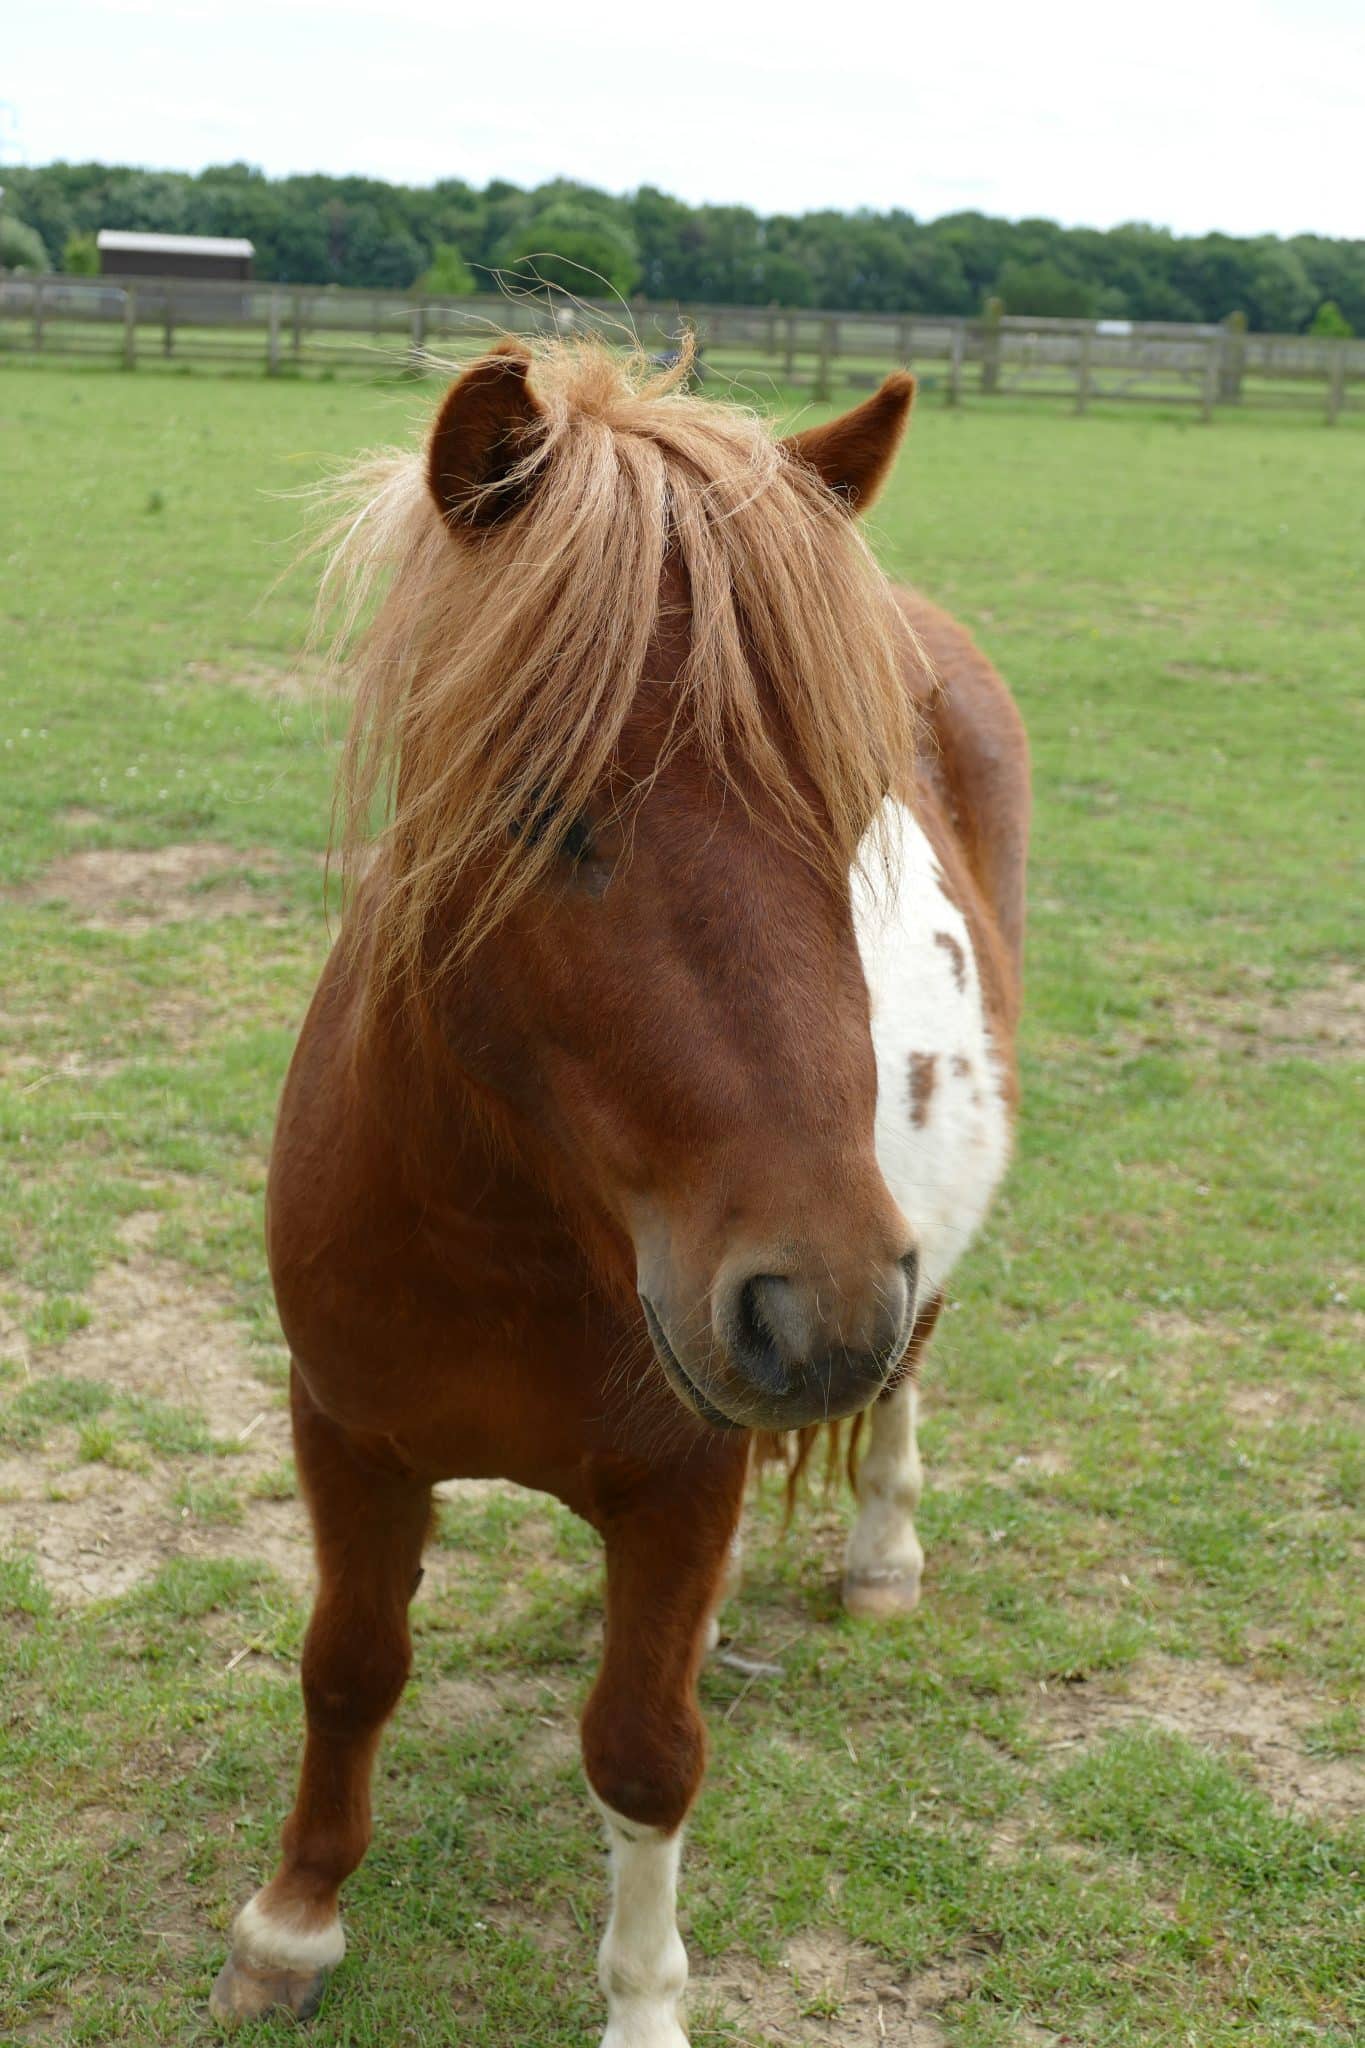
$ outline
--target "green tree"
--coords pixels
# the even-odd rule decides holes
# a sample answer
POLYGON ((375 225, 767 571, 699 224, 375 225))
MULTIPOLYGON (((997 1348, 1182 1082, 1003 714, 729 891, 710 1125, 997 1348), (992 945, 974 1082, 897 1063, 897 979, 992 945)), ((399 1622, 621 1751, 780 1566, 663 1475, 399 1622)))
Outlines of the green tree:
POLYGON ((556 199, 532 212, 521 227, 509 236, 499 251, 498 266, 524 284, 548 283, 583 298, 618 293, 625 298, 636 289, 641 273, 639 251, 628 219, 616 220, 576 197, 556 199))
POLYGON ((1097 295, 1093 286, 1069 276, 1053 261, 1044 259, 1031 262, 1009 261, 1002 265, 996 284, 996 294, 1003 302, 1006 313, 1013 315, 1033 315, 1041 318, 1094 317, 1097 295))
POLYGON ((93 276, 99 273, 99 257, 95 235, 77 232, 68 235, 63 248, 62 268, 68 275, 93 276))
POLYGON ((0 270, 45 273, 50 267, 47 250, 40 235, 24 221, 12 214, 0 212, 0 270))
POLYGON ((1319 306, 1308 331, 1314 336, 1338 339, 1353 337, 1354 329, 1334 300, 1327 299, 1319 306))
POLYGON ((431 264, 414 282, 413 291, 431 296, 452 298, 471 296, 478 290, 476 279, 456 247, 447 242, 436 246, 431 264))
POLYGON ((1259 247, 1250 276, 1246 302, 1252 326, 1265 332, 1292 333, 1302 329, 1312 314, 1316 297, 1305 267, 1297 252, 1286 245, 1266 239, 1259 247))
POLYGON ((651 298, 697 298, 702 296, 694 281, 697 254, 703 240, 695 211, 680 201, 650 186, 642 186, 627 205, 641 264, 640 287, 651 298))
POLYGON ((1216 322, 1241 309, 1257 329, 1303 330, 1328 300, 1356 332, 1365 334, 1365 240, 1177 235, 1149 223, 1133 222, 1105 231, 962 212, 925 223, 900 210, 765 216, 740 206, 691 207, 647 185, 625 199, 562 179, 529 191, 502 179, 478 189, 455 177, 419 189, 354 175, 269 178, 247 163, 214 164, 195 175, 105 164, 60 163, 3 170, 8 206, 43 242, 42 255, 26 242, 21 261, 39 268, 72 240, 109 228, 247 236, 255 246, 257 275, 265 280, 403 290, 449 246, 479 274, 502 263, 530 283, 533 271, 585 297, 610 285, 663 300, 878 310, 887 313, 972 313, 998 291, 1021 312, 1216 322))

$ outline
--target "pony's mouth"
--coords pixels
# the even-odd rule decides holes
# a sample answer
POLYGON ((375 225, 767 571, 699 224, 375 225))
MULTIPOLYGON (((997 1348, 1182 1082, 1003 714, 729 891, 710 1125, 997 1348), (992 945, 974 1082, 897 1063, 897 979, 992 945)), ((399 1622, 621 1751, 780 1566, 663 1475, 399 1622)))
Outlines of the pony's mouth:
POLYGON ((684 1368, 670 1344, 656 1311, 645 1295, 639 1295, 647 1327, 656 1355, 673 1390, 688 1408, 711 1427, 722 1430, 734 1431, 747 1427, 719 1409, 700 1389, 684 1368))

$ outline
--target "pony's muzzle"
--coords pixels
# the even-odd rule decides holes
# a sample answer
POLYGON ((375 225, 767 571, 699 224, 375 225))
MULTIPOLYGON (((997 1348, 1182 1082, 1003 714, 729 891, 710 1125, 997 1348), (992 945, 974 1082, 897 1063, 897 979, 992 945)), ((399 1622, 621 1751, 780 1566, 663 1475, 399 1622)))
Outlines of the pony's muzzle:
POLYGON ((824 1266, 820 1279, 796 1270, 778 1272, 737 1261, 718 1277, 711 1294, 709 1330, 696 1329, 693 1343, 682 1342, 654 1302, 641 1291, 646 1320, 656 1351, 675 1392, 705 1420, 716 1426, 784 1430, 837 1419, 861 1410, 880 1393, 903 1356, 913 1325, 918 1259, 912 1249, 897 1259, 873 1262, 853 1282, 836 1280, 824 1266))
POLYGON ((759 1271, 733 1277, 717 1290, 713 1310, 715 1330, 733 1369, 763 1406, 763 1426, 793 1427, 857 1412, 878 1394, 903 1353, 911 1328, 918 1260, 912 1250, 898 1260, 870 1267, 856 1287, 842 1286, 826 1275, 822 1284, 805 1275, 759 1271))

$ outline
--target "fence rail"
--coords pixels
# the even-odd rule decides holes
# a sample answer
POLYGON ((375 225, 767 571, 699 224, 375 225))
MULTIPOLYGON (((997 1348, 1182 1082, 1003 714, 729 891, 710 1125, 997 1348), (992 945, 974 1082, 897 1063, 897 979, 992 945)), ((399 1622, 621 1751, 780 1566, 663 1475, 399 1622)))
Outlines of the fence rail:
POLYGON ((659 354, 674 348, 684 325, 696 330, 706 374, 807 390, 821 400, 840 388, 870 387, 894 364, 910 364, 946 404, 1018 393, 1068 402, 1080 413, 1099 403, 1141 402, 1189 405, 1209 419, 1216 408, 1242 405, 1321 408, 1330 422, 1365 405, 1365 341, 1245 333, 1229 327, 1015 318, 982 319, 667 304, 547 303, 543 297, 447 299, 323 287, 171 279, 0 276, 0 353, 111 360, 130 370, 150 362, 289 372, 431 368, 434 359, 473 356, 492 332, 596 328, 659 354))

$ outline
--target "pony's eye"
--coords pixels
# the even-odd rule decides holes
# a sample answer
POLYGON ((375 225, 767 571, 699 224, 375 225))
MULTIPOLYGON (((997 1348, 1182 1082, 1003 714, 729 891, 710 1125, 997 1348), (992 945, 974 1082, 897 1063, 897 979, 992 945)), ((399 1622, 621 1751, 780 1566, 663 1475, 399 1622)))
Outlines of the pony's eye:
POLYGON ((514 824, 510 829, 513 836, 535 847, 551 837, 555 840, 557 854, 576 869, 592 856, 593 849, 592 825, 587 816, 581 814, 563 826, 560 815, 557 805, 549 804, 536 813, 529 822, 514 824))
POLYGON ((588 858, 592 851, 592 839, 591 826, 586 818, 579 816, 572 821, 561 836, 559 849, 562 856, 576 866, 588 858))

